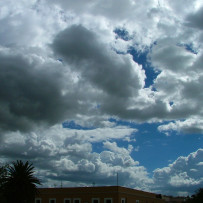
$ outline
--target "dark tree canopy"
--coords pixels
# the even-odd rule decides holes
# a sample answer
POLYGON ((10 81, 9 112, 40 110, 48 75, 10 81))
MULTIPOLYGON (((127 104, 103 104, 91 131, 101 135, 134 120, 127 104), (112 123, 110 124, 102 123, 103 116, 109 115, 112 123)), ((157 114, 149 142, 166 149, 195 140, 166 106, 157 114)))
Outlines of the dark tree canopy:
POLYGON ((5 177, 4 176, 4 181, 2 185, 2 190, 5 197, 7 203, 15 202, 16 203, 29 203, 33 201, 35 196, 37 192, 37 184, 41 184, 39 179, 34 176, 34 166, 28 162, 28 161, 24 163, 20 160, 21 161, 17 161, 6 167, 7 173, 5 177))
POLYGON ((200 188, 200 190, 199 188, 195 194, 191 196, 192 197, 187 200, 187 203, 203 203, 203 188, 200 188))
POLYGON ((6 166, 0 166, 0 188, 1 190, 4 184, 5 180, 5 178, 7 173, 6 166))
POLYGON ((5 203, 6 201, 6 200, 3 193, 5 180, 7 172, 6 168, 6 164, 5 166, 0 166, 0 201, 1 203, 5 203))

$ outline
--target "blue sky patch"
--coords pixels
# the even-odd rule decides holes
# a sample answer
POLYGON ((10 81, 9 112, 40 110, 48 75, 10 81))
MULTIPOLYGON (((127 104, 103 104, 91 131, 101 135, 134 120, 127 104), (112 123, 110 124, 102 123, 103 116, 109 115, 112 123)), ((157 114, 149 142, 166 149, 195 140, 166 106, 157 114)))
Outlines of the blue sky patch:
POLYGON ((147 88, 154 84, 154 81, 160 73, 161 72, 159 72, 152 67, 148 61, 148 56, 147 56, 149 52, 149 50, 147 50, 144 52, 137 51, 135 48, 131 47, 130 49, 129 47, 128 53, 132 55, 133 56, 133 60, 137 63, 141 65, 142 65, 142 66, 145 71, 146 76, 145 83, 145 88, 147 88))
POLYGON ((76 124, 74 120, 70 121, 66 121, 62 123, 62 127, 65 128, 75 129, 80 130, 91 130, 95 128, 81 126, 81 125, 76 124))
POLYGON ((125 41, 129 41, 131 38, 127 30, 123 28, 117 28, 114 30, 114 34, 115 33, 117 38, 123 39, 125 41))

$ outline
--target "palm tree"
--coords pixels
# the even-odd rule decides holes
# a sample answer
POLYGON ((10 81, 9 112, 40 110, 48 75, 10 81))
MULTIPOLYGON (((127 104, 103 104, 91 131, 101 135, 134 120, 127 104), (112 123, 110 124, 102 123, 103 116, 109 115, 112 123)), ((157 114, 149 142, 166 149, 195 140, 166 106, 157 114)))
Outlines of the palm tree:
POLYGON ((0 166, 0 188, 1 190, 4 184, 5 179, 7 171, 6 168, 6 166, 0 166))
POLYGON ((20 160, 16 160, 18 161, 12 163, 12 166, 8 166, 7 168, 7 172, 6 179, 4 186, 4 193, 8 203, 12 202, 19 203, 28 203, 33 202, 34 199, 37 192, 37 188, 36 184, 41 184, 39 179, 37 178, 33 175, 34 171, 33 169, 34 169, 33 165, 28 162, 24 163, 20 160))
POLYGON ((8 166, 6 165, 2 165, 4 166, 0 166, 0 202, 2 203, 6 202, 4 195, 4 191, 3 193, 4 189, 5 179, 7 172, 6 167, 8 166))

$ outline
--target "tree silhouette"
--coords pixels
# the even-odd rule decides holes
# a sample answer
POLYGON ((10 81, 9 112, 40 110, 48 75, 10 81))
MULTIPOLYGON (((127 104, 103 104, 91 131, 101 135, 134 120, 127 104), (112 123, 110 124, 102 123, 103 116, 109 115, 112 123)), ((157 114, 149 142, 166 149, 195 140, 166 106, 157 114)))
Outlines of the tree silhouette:
POLYGON ((39 179, 34 176, 34 169, 33 165, 28 162, 24 163, 20 160, 21 161, 17 160, 18 161, 11 163, 13 164, 7 167, 7 172, 3 188, 4 194, 8 203, 14 202, 17 203, 28 203, 33 202, 34 199, 37 192, 37 188, 36 184, 41 184, 39 179))
POLYGON ((4 191, 3 193, 4 189, 4 186, 6 177, 7 171, 6 169, 7 165, 3 165, 5 166, 0 166, 0 202, 2 203, 6 202, 6 200, 4 196, 4 191))
POLYGON ((190 197, 192 198, 190 198, 185 202, 190 203, 202 203, 203 201, 203 188, 200 188, 200 190, 199 188, 195 194, 190 197))
POLYGON ((4 184, 5 180, 5 178, 7 173, 6 166, 0 166, 0 188, 1 190, 4 184))

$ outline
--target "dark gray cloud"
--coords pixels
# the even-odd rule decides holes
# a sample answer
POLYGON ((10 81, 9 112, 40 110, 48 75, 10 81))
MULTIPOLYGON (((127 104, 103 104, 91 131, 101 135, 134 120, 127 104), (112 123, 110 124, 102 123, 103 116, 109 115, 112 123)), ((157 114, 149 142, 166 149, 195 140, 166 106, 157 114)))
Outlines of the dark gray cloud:
POLYGON ((63 86, 62 79, 62 72, 56 69, 53 69, 53 64, 44 64, 43 68, 35 61, 29 62, 29 58, 24 57, 19 54, 8 54, 0 53, 0 79, 1 83, 0 90, 0 103, 1 107, 0 112, 0 128, 3 130, 9 130, 13 131, 18 130, 26 131, 37 125, 42 124, 53 124, 63 120, 65 115, 70 109, 70 108, 74 108, 74 102, 71 101, 75 98, 63 96, 61 90, 63 86))
POLYGON ((138 73, 136 73, 129 57, 125 56, 120 57, 115 53, 111 50, 107 49, 104 44, 99 42, 95 33, 91 31, 80 25, 76 26, 72 26, 61 32, 56 36, 52 45, 55 54, 63 58, 67 62, 73 66, 71 70, 82 73, 82 78, 88 81, 93 85, 108 94, 119 97, 131 97, 142 85, 138 73))
POLYGON ((187 23, 188 26, 193 27, 198 29, 203 30, 203 7, 201 7, 197 12, 192 14, 188 15, 186 19, 187 23))

